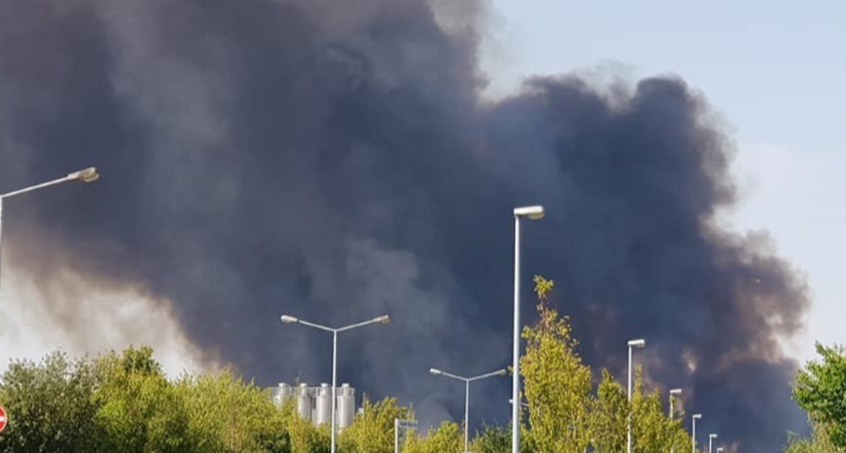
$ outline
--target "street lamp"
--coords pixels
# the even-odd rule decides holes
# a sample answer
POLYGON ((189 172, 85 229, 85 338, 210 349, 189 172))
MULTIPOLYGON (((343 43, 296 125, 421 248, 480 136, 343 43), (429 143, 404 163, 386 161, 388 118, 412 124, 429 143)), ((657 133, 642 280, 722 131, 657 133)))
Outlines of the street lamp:
POLYGON ((445 377, 465 382, 465 452, 469 452, 469 390, 471 382, 495 376, 502 376, 508 373, 505 368, 492 372, 468 378, 452 374, 438 369, 433 368, 429 370, 431 374, 445 377))
POLYGON ((390 317, 385 315, 366 321, 339 328, 332 328, 302 320, 292 316, 286 315, 281 315, 281 321, 286 324, 292 324, 296 323, 317 329, 333 333, 333 352, 331 406, 331 453, 336 453, 336 414, 337 362, 337 337, 338 333, 373 324, 388 324, 390 321, 390 317))
POLYGON ((67 182, 78 181, 89 183, 96 181, 100 176, 95 167, 92 167, 71 173, 61 178, 3 194, 0 194, 0 252, 2 252, 2 225, 3 203, 5 199, 13 197, 67 182))
MULTIPOLYGON (((674 401, 676 396, 683 393, 683 389, 671 389, 669 393, 669 419, 672 420, 674 416, 674 401)), ((670 453, 674 453, 674 445, 672 443, 670 453)))
POLYGON ((722 453, 724 449, 723 447, 718 447, 717 449, 717 453, 722 453))
POLYGON ((718 437, 718 435, 716 434, 710 434, 709 437, 709 453, 712 453, 713 441, 714 439, 718 437))
POLYGON ((674 412, 674 403, 675 397, 682 394, 684 390, 680 389, 672 389, 669 393, 669 418, 673 420, 674 412))
MULTIPOLYGON (((644 348, 646 343, 644 339, 628 340, 628 400, 631 405, 632 397, 632 352, 633 348, 644 348)), ((632 453, 632 411, 630 407, 629 411, 627 437, 627 452, 632 453)))
POLYGON ((692 453, 696 453, 696 421, 700 419, 702 419, 702 414, 694 414, 692 417, 692 453))
POLYGON ((520 372, 519 368, 521 327, 520 319, 520 217, 527 217, 531 220, 538 220, 543 218, 545 214, 543 206, 516 207, 513 211, 515 221, 514 262, 514 316, 513 339, 513 353, 512 402, 512 453, 519 453, 520 449, 519 415, 520 399, 520 372))

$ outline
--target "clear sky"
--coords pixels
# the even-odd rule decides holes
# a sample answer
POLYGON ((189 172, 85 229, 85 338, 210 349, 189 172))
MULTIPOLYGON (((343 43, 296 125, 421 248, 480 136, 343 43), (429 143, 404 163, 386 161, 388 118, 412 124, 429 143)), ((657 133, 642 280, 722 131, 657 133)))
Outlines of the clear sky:
POLYGON ((843 177, 846 156, 846 2, 833 0, 807 3, 794 1, 732 1, 684 2, 669 0, 610 1, 516 0, 491 0, 492 18, 486 45, 485 64, 491 78, 491 94, 511 92, 527 75, 560 73, 573 70, 614 71, 636 76, 675 73, 703 92, 714 109, 726 122, 738 146, 734 170, 740 187, 741 204, 731 219, 738 230, 768 230, 777 242, 779 252, 807 275, 813 293, 813 307, 808 319, 808 330, 792 344, 785 345, 792 355, 803 360, 813 358, 813 341, 846 344, 846 313, 843 263, 846 256, 846 182, 843 177))

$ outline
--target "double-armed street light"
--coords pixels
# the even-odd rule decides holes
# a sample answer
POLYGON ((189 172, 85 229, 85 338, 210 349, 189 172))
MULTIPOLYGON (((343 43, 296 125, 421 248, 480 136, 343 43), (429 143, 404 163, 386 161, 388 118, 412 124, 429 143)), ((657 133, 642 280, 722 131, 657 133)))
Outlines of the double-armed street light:
POLYGON ((390 317, 385 315, 366 321, 339 328, 333 328, 302 320, 292 316, 286 315, 281 315, 281 321, 286 324, 298 324, 333 333, 333 354, 332 375, 331 408, 331 453, 336 453, 336 403, 337 373, 337 339, 338 333, 373 324, 388 324, 390 321, 390 317))
POLYGON ((520 336, 521 332, 520 315, 520 223, 521 217, 527 217, 531 220, 540 220, 546 215, 543 206, 516 207, 513 211, 515 223, 514 260, 514 316, 513 339, 513 361, 512 366, 513 370, 512 387, 512 453, 520 453, 520 421, 519 417, 520 411, 520 370, 519 366, 520 350, 520 336))
POLYGON ((433 368, 429 370, 431 374, 445 377, 461 381, 465 383, 465 421, 464 425, 465 445, 464 451, 469 453, 469 391, 471 382, 480 380, 491 377, 507 375, 507 369, 502 369, 488 373, 472 377, 464 377, 449 373, 438 369, 433 368))

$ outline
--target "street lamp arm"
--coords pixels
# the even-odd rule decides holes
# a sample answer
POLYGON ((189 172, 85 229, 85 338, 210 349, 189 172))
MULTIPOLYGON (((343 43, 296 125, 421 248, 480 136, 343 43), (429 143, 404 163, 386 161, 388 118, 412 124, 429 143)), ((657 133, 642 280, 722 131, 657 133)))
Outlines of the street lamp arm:
POLYGON ((362 327, 373 324, 382 323, 389 323, 390 319, 388 315, 384 315, 379 317, 366 321, 350 325, 336 329, 333 331, 340 332, 351 330, 357 328, 362 327))
POLYGON ((334 333, 337 330, 335 329, 318 324, 298 319, 296 323, 315 328, 321 330, 334 333))
POLYGON ((475 381, 491 377, 498 376, 502 376, 507 374, 507 370, 505 369, 501 369, 496 371, 477 376, 469 378, 468 377, 468 381, 475 381))
POLYGON ((437 374, 445 377, 457 380, 464 382, 468 382, 471 380, 470 379, 443 371, 439 371, 437 374))
POLYGON ((4 199, 9 198, 27 193, 48 187, 56 185, 70 181, 70 178, 66 176, 62 178, 21 189, 4 194, 0 194, 0 199, 4 199))
POLYGON ((0 194, 0 199, 5 199, 31 192, 70 181, 82 181, 88 183, 95 181, 100 177, 95 166, 71 173, 64 177, 10 192, 4 194, 0 194))

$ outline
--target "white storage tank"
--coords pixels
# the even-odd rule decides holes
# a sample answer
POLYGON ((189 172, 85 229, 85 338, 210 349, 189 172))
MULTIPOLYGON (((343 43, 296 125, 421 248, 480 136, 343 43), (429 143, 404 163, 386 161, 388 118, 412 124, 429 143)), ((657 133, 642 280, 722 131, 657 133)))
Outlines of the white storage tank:
POLYGON ((285 383, 279 383, 277 388, 273 389, 272 393, 272 397, 275 404, 279 406, 283 405, 290 394, 290 387, 285 383))
POLYGON ((299 389, 297 397, 297 411, 299 416, 307 420, 312 420, 312 407, 313 403, 311 394, 306 383, 301 383, 299 389))
POLYGON ((345 382, 338 391, 337 401, 338 415, 338 426, 341 428, 345 428, 351 426, 354 420, 355 412, 355 391, 345 382))
POLYGON ((316 408, 314 422, 319 425, 323 424, 327 424, 331 422, 331 414, 332 392, 331 386, 329 384, 323 383, 318 391, 316 399, 316 408))

